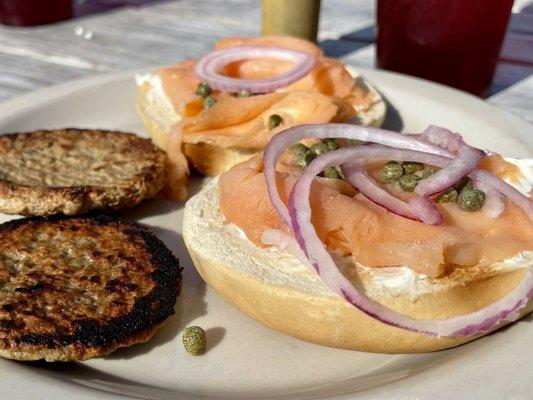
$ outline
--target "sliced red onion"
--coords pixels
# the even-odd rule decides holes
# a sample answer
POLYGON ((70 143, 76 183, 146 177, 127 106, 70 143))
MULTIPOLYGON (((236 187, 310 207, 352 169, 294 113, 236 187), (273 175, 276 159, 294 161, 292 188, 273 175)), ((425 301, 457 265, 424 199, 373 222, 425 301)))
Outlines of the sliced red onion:
MULTIPOLYGON (((434 138, 431 134, 427 136, 428 141, 423 141, 413 135, 405 135, 395 132, 369 127, 346 124, 318 124, 316 125, 302 125, 290 128, 275 135, 265 149, 264 156, 265 177, 267 182, 270 200, 281 218, 290 226, 290 219, 285 205, 280 198, 275 181, 275 164, 283 152, 291 145, 306 138, 334 138, 355 139, 368 142, 378 143, 402 149, 410 149, 442 156, 449 158, 455 158, 454 154, 436 144, 428 142, 434 138)), ((473 179, 478 177, 507 197, 512 202, 522 209, 533 222, 533 204, 529 199, 513 187, 490 172, 476 169, 470 175, 473 179)), ((435 162, 424 162, 426 163, 443 167, 435 162)), ((443 132, 450 132, 454 137, 457 135, 443 128, 443 132)), ((458 140, 450 138, 450 142, 458 140)))
POLYGON ((316 59, 311 55, 303 52, 281 48, 273 47, 261 47, 242 46, 212 51, 199 60, 195 67, 195 72, 199 79, 208 83, 211 88, 224 91, 233 92, 237 92, 247 90, 253 93, 269 93, 279 88, 287 86, 308 74, 315 64, 316 59), (264 79, 246 79, 234 78, 220 74, 220 70, 225 66, 233 62, 249 59, 257 59, 260 58, 271 58, 293 62, 294 66, 288 71, 273 77, 264 79))
POLYGON ((419 215, 421 222, 428 224, 440 225, 444 222, 444 218, 434 203, 428 197, 424 196, 416 196, 409 200, 408 204, 412 210, 415 215, 419 215))
POLYGON ((350 162, 342 165, 342 169, 347 181, 369 199, 373 202, 385 208, 395 214, 414 220, 420 221, 429 224, 439 225, 443 223, 443 217, 433 202, 428 197, 418 196, 413 198, 407 203, 395 197, 382 188, 371 179, 359 163, 350 162))
POLYGON ((508 198, 508 200, 512 202, 523 210, 531 221, 533 221, 533 202, 519 191, 515 188, 499 178, 499 177, 488 171, 480 169, 477 169, 469 175, 475 180, 483 181, 494 189, 508 198))
MULTIPOLYGON (((404 161, 416 161, 420 159, 422 152, 446 156, 450 153, 436 145, 418 140, 410 136, 391 131, 371 127, 346 124, 318 124, 316 125, 300 125, 285 130, 273 136, 265 149, 263 161, 265 178, 267 183, 270 200, 283 221, 290 227, 290 219, 287 208, 280 198, 275 179, 275 166, 278 159, 287 148, 293 144, 307 138, 326 139, 324 138, 352 139, 381 144, 400 149, 416 150, 416 159, 404 161)), ((444 166, 450 162, 441 157, 442 162, 447 161, 444 166)), ((435 163, 431 165, 442 166, 435 163)), ((364 146, 366 150, 370 146, 364 146)))
POLYGON ((458 133, 454 133, 448 129, 432 125, 430 125, 420 136, 420 138, 429 142, 430 143, 436 144, 445 149, 451 152, 457 152, 464 143, 463 139, 458 133))
POLYGON ((492 219, 498 218, 502 214, 504 210, 505 206, 503 195, 491 186, 483 179, 476 178, 474 181, 474 186, 485 193, 485 199, 483 205, 482 210, 486 216, 492 219))
MULTIPOLYGON (((367 297, 358 289, 340 272, 326 248, 319 238, 312 224, 311 219, 310 191, 313 180, 320 172, 329 167, 358 159, 369 158, 367 146, 353 148, 345 148, 322 154, 308 165, 294 186, 289 197, 289 212, 292 230, 299 245, 325 284, 331 289, 366 314, 386 324, 415 332, 438 336, 467 336, 491 330, 501 321, 512 316, 526 305, 533 294, 533 268, 530 267, 523 278, 513 290, 501 299, 475 312, 444 320, 416 320, 400 314, 367 297)), ((383 149, 379 149, 381 153, 372 155, 381 158, 396 158, 383 149)))
POLYGON ((415 192, 423 196, 429 196, 443 191, 451 187, 474 170, 485 155, 483 151, 464 144, 459 149, 458 156, 451 161, 447 167, 443 168, 427 178, 419 182, 415 189, 415 192))
MULTIPOLYGON (((479 182, 483 182, 508 198, 508 200, 515 204, 523 210, 531 221, 533 221, 533 202, 509 184, 490 172, 480 169, 476 169, 469 175, 475 180, 479 182)), ((443 128, 440 128, 439 136, 435 135, 426 135, 425 139, 429 142, 435 144, 446 142, 447 143, 452 143, 457 140, 457 135, 443 128), (446 139, 442 137, 447 136, 446 139)), ((496 215, 500 206, 497 200, 493 200, 491 199, 489 203, 489 215, 496 215)), ((443 148, 441 149, 445 151, 445 154, 439 153, 442 155, 452 158, 455 156, 451 153, 443 148)))

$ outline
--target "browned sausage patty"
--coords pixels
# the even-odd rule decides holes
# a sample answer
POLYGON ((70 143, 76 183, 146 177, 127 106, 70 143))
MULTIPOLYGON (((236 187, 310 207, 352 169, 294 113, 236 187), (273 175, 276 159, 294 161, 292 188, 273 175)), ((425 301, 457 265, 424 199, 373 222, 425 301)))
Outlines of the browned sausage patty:
POLYGON ((102 215, 82 217, 70 217, 58 216, 46 218, 37 217, 11 221, 0 225, 0 356, 21 360, 45 359, 49 361, 83 360, 107 354, 117 348, 147 341, 170 315, 174 314, 173 308, 181 287, 181 274, 178 261, 162 242, 147 229, 137 224, 102 215))
POLYGON ((49 215, 59 213, 74 215, 96 209, 117 209, 135 206, 144 199, 153 197, 166 185, 166 154, 149 141, 130 133, 96 130, 62 129, 63 130, 43 131, 0 135, 0 212, 28 215, 49 215))

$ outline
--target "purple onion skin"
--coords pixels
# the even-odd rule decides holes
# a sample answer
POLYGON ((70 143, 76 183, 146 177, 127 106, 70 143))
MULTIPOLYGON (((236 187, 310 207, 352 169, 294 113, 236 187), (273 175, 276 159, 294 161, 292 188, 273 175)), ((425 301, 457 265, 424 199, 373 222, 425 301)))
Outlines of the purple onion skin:
POLYGON ((533 291, 533 278, 532 271, 528 270, 519 284, 509 293, 501 299, 481 310, 460 316, 442 320, 415 320, 393 311, 367 297, 348 281, 338 269, 324 245, 317 236, 316 231, 311 223, 309 198, 311 185, 314 177, 322 170, 332 165, 342 164, 345 159, 369 157, 369 153, 375 153, 383 156, 398 155, 400 159, 412 156, 411 151, 407 150, 385 149, 381 147, 371 147, 364 150, 358 149, 346 149, 335 150, 324 154, 315 159, 304 171, 294 186, 289 196, 290 222, 297 242, 328 287, 343 297, 362 312, 383 323, 413 332, 435 336, 461 336, 472 335, 488 331, 505 318, 526 305, 533 291))
MULTIPOLYGON (((264 157, 265 173, 271 201, 282 219, 292 228, 296 241, 319 275, 330 288, 363 312, 383 323, 414 332, 435 336, 468 336, 489 331, 504 319, 526 306, 533 293, 533 268, 529 268, 523 278, 513 290, 496 302, 482 309, 472 313, 448 319, 431 321, 410 319, 368 298, 350 283, 337 268, 327 250, 316 234, 309 215, 299 216, 299 209, 308 210, 310 206, 308 197, 312 178, 327 166, 340 165, 350 160, 347 156, 354 157, 359 160, 372 158, 366 153, 372 153, 375 157, 412 161, 418 161, 445 168, 456 155, 440 147, 411 138, 407 141, 394 132, 388 137, 383 130, 362 127, 347 128, 339 124, 331 124, 324 126, 314 126, 310 125, 291 128, 275 136, 266 148, 264 157), (308 137, 325 138, 349 138, 370 141, 375 140, 382 143, 396 144, 405 150, 373 145, 365 145, 365 154, 356 149, 343 149, 331 151, 320 156, 309 165, 295 185, 289 196, 289 209, 282 203, 275 183, 275 163, 283 151, 290 145, 308 137), (353 135, 351 129, 357 129, 353 135), (296 194, 298 186, 300 193, 296 194), (305 225, 303 230, 301 223, 305 225)), ((513 188, 492 174, 481 170, 472 170, 473 179, 482 179, 502 193, 506 195, 526 212, 533 220, 533 204, 513 188)))
POLYGON ((199 79, 208 83, 211 88, 223 91, 233 92, 237 92, 245 90, 255 94, 272 92, 280 88, 285 87, 293 83, 302 78, 309 73, 316 63, 316 58, 309 54, 303 52, 269 46, 237 46, 237 47, 215 50, 207 54, 198 61, 195 67, 195 73, 199 79), (230 63, 247 59, 253 59, 256 58, 275 58, 294 62, 295 64, 291 70, 270 78, 253 80, 237 78, 221 75, 218 71, 230 63))

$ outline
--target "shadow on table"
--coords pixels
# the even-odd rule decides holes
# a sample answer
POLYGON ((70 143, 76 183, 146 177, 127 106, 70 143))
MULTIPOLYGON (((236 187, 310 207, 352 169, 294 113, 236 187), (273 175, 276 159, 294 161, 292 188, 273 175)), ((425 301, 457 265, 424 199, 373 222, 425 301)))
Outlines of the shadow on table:
POLYGON ((370 25, 368 26, 349 33, 342 35, 339 39, 345 40, 358 41, 362 42, 373 43, 376 39, 376 30, 375 25, 370 25))
POLYGON ((358 50, 374 42, 375 38, 375 29, 374 25, 371 25, 343 35, 336 39, 327 39, 319 42, 320 47, 322 48, 326 56, 333 57, 341 57, 358 50))
POLYGON ((319 44, 323 51, 326 56, 331 57, 338 58, 349 54, 362 48, 367 46, 368 43, 346 40, 342 40, 340 37, 339 39, 327 39, 323 41, 319 42, 319 44))
POLYGON ((171 0, 76 0, 74 3, 74 13, 75 17, 82 17, 93 14, 107 11, 123 7, 137 7, 153 5, 155 4, 168 2, 171 0))

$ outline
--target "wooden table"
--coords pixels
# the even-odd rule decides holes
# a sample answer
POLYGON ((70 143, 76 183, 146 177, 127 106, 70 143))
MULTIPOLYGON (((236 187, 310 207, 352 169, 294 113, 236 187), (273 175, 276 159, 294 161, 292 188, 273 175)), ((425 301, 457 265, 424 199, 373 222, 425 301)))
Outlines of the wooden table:
MULTIPOLYGON (((209 50, 219 38, 230 35, 259 35, 260 0, 187 0, 165 1, 133 0, 78 0, 77 12, 78 17, 72 20, 47 26, 27 28, 0 27, 0 101, 11 98, 19 94, 72 79, 98 73, 172 63, 183 58, 196 57, 209 50), (130 5, 97 12, 119 3, 130 5)), ((491 90, 489 102, 533 122, 533 6, 530 0, 515 1, 514 11, 491 90)), ((358 66, 374 67, 374 43, 375 5, 374 0, 323 0, 319 37, 319 42, 328 55, 340 57, 358 66)))

